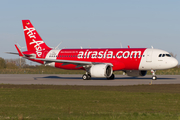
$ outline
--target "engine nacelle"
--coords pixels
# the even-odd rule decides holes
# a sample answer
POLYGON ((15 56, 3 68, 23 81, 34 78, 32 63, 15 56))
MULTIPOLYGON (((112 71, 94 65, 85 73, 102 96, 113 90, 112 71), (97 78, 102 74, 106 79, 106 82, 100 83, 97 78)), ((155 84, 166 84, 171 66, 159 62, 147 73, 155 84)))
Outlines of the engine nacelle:
POLYGON ((90 71, 91 76, 96 77, 106 77, 107 78, 111 76, 113 72, 112 67, 110 65, 106 64, 96 64, 98 65, 94 65, 91 67, 89 73, 90 71))
POLYGON ((142 69, 142 71, 138 70, 127 70, 126 73, 128 76, 133 76, 134 77, 141 76, 145 76, 147 73, 147 71, 143 71, 142 69))

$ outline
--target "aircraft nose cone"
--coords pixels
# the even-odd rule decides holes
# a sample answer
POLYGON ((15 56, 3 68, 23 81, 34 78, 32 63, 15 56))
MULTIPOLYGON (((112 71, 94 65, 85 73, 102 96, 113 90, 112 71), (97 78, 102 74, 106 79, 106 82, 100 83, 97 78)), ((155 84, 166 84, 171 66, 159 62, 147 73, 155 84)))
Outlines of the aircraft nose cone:
POLYGON ((172 67, 176 67, 178 64, 178 62, 174 57, 171 61, 171 63, 172 67))

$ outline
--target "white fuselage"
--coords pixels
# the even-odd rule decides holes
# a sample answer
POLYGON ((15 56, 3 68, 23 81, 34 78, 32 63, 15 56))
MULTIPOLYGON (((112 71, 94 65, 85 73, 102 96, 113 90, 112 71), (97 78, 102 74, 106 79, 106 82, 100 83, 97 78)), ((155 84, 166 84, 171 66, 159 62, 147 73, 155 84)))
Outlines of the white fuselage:
POLYGON ((146 49, 144 53, 145 57, 142 58, 139 66, 139 70, 158 70, 171 68, 177 66, 178 62, 176 59, 170 56, 169 57, 169 53, 165 51, 157 49, 146 49))

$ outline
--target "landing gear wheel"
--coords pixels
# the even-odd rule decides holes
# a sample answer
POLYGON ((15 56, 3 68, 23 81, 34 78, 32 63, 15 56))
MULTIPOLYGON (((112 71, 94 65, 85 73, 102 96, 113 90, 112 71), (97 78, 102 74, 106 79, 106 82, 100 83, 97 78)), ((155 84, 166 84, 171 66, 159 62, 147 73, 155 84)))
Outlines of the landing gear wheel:
POLYGON ((152 80, 156 80, 158 78, 156 76, 152 76, 152 80))
POLYGON ((88 78, 88 77, 85 73, 82 77, 83 80, 87 80, 88 78))
POLYGON ((116 77, 115 76, 113 73, 109 78, 106 79, 112 80, 116 77))
POLYGON ((92 79, 91 78, 91 75, 90 74, 86 75, 88 76, 88 80, 92 79))
POLYGON ((82 76, 83 81, 84 80, 90 80, 91 78, 92 77, 88 74, 89 75, 85 74, 82 76))
POLYGON ((151 70, 152 76, 152 80, 156 80, 157 78, 155 74, 156 70, 151 70))

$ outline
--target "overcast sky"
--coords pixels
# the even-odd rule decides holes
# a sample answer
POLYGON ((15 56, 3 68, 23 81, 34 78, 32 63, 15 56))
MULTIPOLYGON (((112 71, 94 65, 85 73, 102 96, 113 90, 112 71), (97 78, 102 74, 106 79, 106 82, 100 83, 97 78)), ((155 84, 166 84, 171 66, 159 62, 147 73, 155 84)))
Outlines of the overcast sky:
POLYGON ((88 48, 88 47, 95 48, 120 48, 120 43, 125 47, 129 46, 132 48, 148 48, 153 47, 177 54, 178 61, 180 62, 180 1, 178 0, 88 0, 31 0, 29 1, 25 0, 1 0, 0 3, 0 57, 6 58, 19 58, 15 55, 4 54, 8 51, 16 52, 14 45, 15 42, 19 43, 21 46, 25 46, 25 42, 21 19, 29 19, 45 42, 49 47, 54 47, 61 42, 63 43, 58 48, 81 48, 79 47, 88 48))

